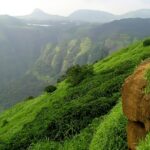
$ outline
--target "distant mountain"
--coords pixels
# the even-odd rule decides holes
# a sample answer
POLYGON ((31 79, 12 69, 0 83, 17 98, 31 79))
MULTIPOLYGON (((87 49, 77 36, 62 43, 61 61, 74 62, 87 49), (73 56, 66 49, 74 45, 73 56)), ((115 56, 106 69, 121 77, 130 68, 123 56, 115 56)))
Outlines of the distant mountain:
POLYGON ((102 11, 86 10, 79 10, 72 13, 68 18, 73 21, 78 21, 91 22, 95 22, 104 23, 109 22, 115 20, 129 18, 150 18, 150 9, 140 9, 142 10, 138 10, 126 13, 127 14, 120 15, 116 15, 106 12, 102 11))
POLYGON ((20 16, 19 18, 27 20, 38 20, 43 21, 47 20, 56 21, 64 21, 62 20, 74 21, 91 22, 97 22, 102 23, 111 21, 116 19, 116 16, 110 13, 102 11, 86 10, 79 10, 74 12, 70 15, 67 17, 56 15, 51 15, 39 9, 35 9, 31 14, 24 16, 20 16))
POLYGON ((35 9, 31 14, 24 16, 19 17, 19 18, 29 20, 42 20, 40 21, 49 20, 55 20, 53 21, 65 20, 65 17, 56 15, 51 15, 47 13, 46 13, 43 11, 39 9, 35 9))
POLYGON ((140 9, 142 10, 138 10, 130 12, 120 16, 120 18, 150 18, 150 9, 140 9))
POLYGON ((116 16, 110 13, 102 11, 86 10, 80 10, 73 12, 68 18, 73 21, 77 21, 92 22, 98 22, 102 23, 111 21, 116 19, 116 16))
POLYGON ((21 20, 11 16, 5 15, 0 15, 0 25, 9 26, 17 26, 24 25, 24 24, 21 20))
POLYGON ((103 11, 88 10, 86 9, 77 10, 67 17, 56 15, 51 15, 39 9, 35 9, 31 14, 24 16, 16 17, 18 18, 30 21, 40 21, 41 24, 41 21, 67 21, 82 22, 99 23, 105 23, 110 22, 116 20, 127 18, 150 18, 150 9, 143 9, 130 12, 126 13, 127 14, 118 15, 114 15, 114 14, 103 11))

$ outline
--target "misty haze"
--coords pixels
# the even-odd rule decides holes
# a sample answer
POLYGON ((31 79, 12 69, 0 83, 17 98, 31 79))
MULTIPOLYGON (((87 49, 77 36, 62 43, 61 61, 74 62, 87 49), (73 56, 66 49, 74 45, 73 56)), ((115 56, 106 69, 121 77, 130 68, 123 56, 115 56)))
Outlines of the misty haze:
POLYGON ((123 1, 119 0, 58 0, 54 1, 48 0, 26 0, 1 1, 0 10, 0 150, 128 150, 150 150, 150 79, 150 2, 146 0, 123 1))

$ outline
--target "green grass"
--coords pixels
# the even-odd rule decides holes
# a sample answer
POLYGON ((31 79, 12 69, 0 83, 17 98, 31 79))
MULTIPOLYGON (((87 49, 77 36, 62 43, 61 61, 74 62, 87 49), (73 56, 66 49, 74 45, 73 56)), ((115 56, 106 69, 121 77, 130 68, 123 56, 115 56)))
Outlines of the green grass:
POLYGON ((118 105, 114 107, 110 114, 104 118, 104 120, 99 126, 96 133, 95 134, 93 138, 92 142, 90 146, 90 150, 126 150, 127 148, 126 127, 127 121, 122 112, 121 102, 118 105))
POLYGON ((149 150, 150 148, 150 134, 148 134, 144 140, 141 140, 137 148, 137 150, 149 150))
POLYGON ((65 150, 84 150, 88 149, 90 144, 93 137, 93 135, 96 131, 97 127, 101 122, 102 118, 97 118, 89 125, 83 130, 82 130, 80 134, 75 135, 72 139, 65 140, 65 141, 61 143, 57 142, 53 142, 47 139, 43 141, 39 141, 38 143, 32 144, 31 145, 29 149, 30 150, 46 150, 50 149, 65 150))
POLYGON ((97 72, 99 72, 103 70, 107 70, 117 66, 117 65, 121 65, 119 64, 127 62, 130 63, 135 63, 132 65, 136 65, 140 63, 139 62, 143 59, 149 58, 150 56, 149 47, 143 47, 143 46, 142 42, 137 42, 132 45, 128 47, 123 49, 120 51, 114 53, 101 61, 100 61, 94 65, 96 73, 97 72))
POLYGON ((8 110, 3 113, 0 117, 0 143, 6 143, 18 132, 24 127, 24 125, 33 121, 38 113, 45 107, 49 105, 50 106, 55 98, 58 98, 64 95, 65 93, 65 88, 66 86, 64 82, 62 82, 62 83, 58 85, 58 90, 52 94, 46 94, 46 93, 34 99, 20 103, 8 110), (5 120, 9 121, 7 122, 9 123, 2 127, 4 119, 5 120))
POLYGON ((91 150, 95 150, 100 147, 106 150, 116 150, 120 148, 126 149, 126 144, 125 127, 126 121, 122 114, 120 104, 114 108, 112 112, 109 113, 112 108, 117 104, 120 97, 120 91, 125 78, 129 76, 134 71, 135 67, 141 63, 146 58, 150 57, 150 52, 149 47, 143 47, 143 42, 139 42, 117 52, 93 65, 94 69, 94 74, 91 76, 86 78, 79 84, 71 88, 69 84, 64 81, 57 86, 57 90, 50 94, 44 94, 32 100, 21 102, 23 103, 18 104, 0 115, 0 150, 23 150, 31 148, 40 148, 44 150, 48 147, 52 146, 54 150, 60 149, 73 149, 75 147, 77 149, 89 149, 89 144, 91 150), (106 115, 108 113, 110 114, 97 126, 92 124, 96 118, 100 118, 106 115), (94 128, 93 129, 89 127, 90 125, 94 128))
POLYGON ((126 136, 126 130, 125 132, 127 120, 125 118, 122 113, 121 104, 120 102, 110 113, 110 114, 102 118, 93 119, 95 120, 88 126, 88 127, 81 131, 81 133, 75 136, 70 140, 66 140, 63 142, 62 143, 56 142, 51 141, 47 139, 43 141, 39 141, 38 143, 32 144, 31 145, 29 149, 30 150, 45 150, 49 149, 62 150, 88 150, 86 149, 95 150, 110 150, 108 149, 117 150, 121 150, 119 149, 125 150, 127 149, 126 136))

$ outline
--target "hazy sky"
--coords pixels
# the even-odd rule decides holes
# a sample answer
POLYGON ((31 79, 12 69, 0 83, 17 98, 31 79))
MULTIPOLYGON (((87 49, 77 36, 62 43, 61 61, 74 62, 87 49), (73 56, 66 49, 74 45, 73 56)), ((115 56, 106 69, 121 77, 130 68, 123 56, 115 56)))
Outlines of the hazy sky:
POLYGON ((51 14, 67 15, 78 9, 87 9, 102 10, 114 13, 115 14, 120 14, 124 13, 128 11, 145 8, 150 8, 150 0, 0 0, 0 14, 18 15, 22 15, 31 13, 33 9, 38 8, 39 8, 51 14))

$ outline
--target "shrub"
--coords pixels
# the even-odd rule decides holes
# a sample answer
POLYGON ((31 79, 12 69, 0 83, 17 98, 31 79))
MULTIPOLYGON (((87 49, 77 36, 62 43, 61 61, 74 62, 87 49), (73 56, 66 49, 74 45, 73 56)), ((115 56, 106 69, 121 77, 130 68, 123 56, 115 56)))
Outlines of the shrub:
POLYGON ((147 47, 145 46, 150 46, 150 39, 146 39, 145 41, 144 39, 143 46, 147 47))
POLYGON ((44 90, 45 92, 50 93, 54 92, 57 88, 55 86, 51 85, 47 86, 44 90))
POLYGON ((68 69, 66 73, 67 77, 67 81, 70 83, 71 83, 72 86, 76 86, 77 85, 86 78, 94 74, 93 71, 93 67, 89 65, 79 66, 81 65, 76 65, 68 69))

